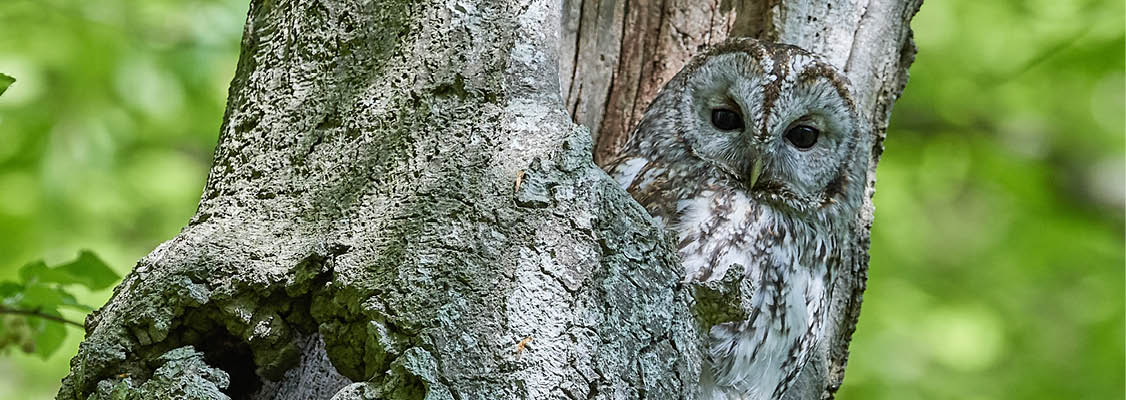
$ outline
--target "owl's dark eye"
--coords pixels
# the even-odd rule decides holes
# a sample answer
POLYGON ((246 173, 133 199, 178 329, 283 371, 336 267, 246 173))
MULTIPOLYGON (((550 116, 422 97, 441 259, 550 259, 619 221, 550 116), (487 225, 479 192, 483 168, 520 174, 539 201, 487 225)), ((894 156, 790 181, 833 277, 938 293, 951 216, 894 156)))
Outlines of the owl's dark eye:
POLYGON ((722 108, 717 108, 712 110, 711 117, 711 122, 716 128, 724 131, 741 130, 744 128, 744 124, 740 116, 734 111, 722 108))
POLYGON ((815 128, 805 125, 799 125, 791 128, 787 131, 785 137, 791 144, 800 149, 807 149, 812 147, 817 141, 820 132, 815 128))

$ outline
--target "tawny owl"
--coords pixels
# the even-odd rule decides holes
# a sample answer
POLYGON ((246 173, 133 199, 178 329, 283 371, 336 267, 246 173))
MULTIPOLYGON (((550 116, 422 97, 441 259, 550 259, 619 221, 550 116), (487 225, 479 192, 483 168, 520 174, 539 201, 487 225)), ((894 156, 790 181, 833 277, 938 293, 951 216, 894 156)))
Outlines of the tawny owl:
POLYGON ((704 284, 721 279, 730 271, 740 272, 742 282, 736 294, 739 319, 704 324, 710 336, 708 364, 701 373, 702 399, 780 399, 797 378, 823 335, 834 278, 852 264, 851 235, 864 192, 866 164, 871 152, 870 132, 859 114, 846 78, 826 61, 798 47, 733 38, 697 56, 662 89, 645 113, 622 153, 605 168, 662 224, 676 233, 686 281, 704 284))

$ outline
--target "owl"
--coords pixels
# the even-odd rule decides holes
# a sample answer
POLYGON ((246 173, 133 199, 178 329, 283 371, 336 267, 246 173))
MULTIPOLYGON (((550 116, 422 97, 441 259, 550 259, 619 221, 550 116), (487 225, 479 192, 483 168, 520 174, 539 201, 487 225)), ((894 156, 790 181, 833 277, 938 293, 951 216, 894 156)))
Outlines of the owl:
POLYGON ((701 399, 781 399, 812 356, 812 349, 823 340, 834 277, 849 270, 853 256, 851 239, 864 193, 867 163, 871 153, 870 132, 857 110, 846 77, 826 61, 798 47, 744 39, 731 39, 698 55, 657 94, 620 154, 604 168, 662 225, 676 234, 685 281, 705 286, 735 272, 740 282, 734 303, 738 318, 702 324, 709 335, 707 362, 701 374, 701 399))

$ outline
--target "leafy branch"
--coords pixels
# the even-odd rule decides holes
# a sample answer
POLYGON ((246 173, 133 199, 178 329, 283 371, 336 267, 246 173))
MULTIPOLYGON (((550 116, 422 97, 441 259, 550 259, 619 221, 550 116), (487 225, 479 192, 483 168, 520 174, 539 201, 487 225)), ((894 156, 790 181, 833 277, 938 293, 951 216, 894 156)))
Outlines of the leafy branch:
POLYGON ((0 281, 0 352, 12 347, 19 347, 23 352, 36 354, 43 358, 48 357, 58 349, 67 335, 66 325, 83 328, 83 324, 66 318, 61 314, 60 309, 68 308, 87 313, 94 309, 80 303, 65 288, 72 286, 81 286, 93 291, 103 290, 120 281, 120 276, 92 252, 83 249, 75 260, 51 267, 41 261, 32 262, 20 268, 18 281, 0 281))

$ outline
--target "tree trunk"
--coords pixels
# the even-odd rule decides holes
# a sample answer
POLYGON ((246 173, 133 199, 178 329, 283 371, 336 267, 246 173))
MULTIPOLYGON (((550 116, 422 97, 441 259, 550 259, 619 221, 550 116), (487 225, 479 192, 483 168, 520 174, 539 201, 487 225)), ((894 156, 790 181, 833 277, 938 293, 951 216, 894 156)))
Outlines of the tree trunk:
MULTIPOLYGON (((908 24, 920 1, 873 0, 814 5, 803 1, 636 1, 452 0, 410 3, 391 0, 253 0, 214 162, 197 214, 182 232, 141 260, 105 307, 87 318, 87 333, 58 399, 116 398, 277 399, 693 398, 702 355, 701 336, 691 314, 692 288, 679 285, 681 269, 670 240, 639 206, 591 161, 614 153, 655 92, 697 51, 734 33, 795 44, 822 54, 847 72, 881 139, 892 104, 902 89, 913 52, 908 24)), ((839 386, 867 272, 863 263, 834 288, 832 343, 807 369, 791 398, 830 396, 839 386)), ((856 233, 857 242, 867 243, 866 230, 856 233)), ((870 201, 862 218, 871 222, 870 201)))

